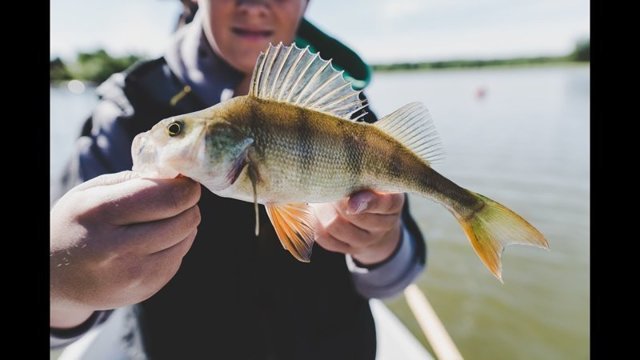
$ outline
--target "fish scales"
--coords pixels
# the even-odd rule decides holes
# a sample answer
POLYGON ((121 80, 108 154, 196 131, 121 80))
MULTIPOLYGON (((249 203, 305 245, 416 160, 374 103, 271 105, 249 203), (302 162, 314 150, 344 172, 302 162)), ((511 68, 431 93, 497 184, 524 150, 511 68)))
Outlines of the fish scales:
MULTIPOLYGON (((242 98, 227 106, 233 117, 227 119, 239 127, 255 140, 259 176, 258 187, 258 201, 262 203, 273 201, 286 202, 303 199, 308 202, 322 202, 335 200, 357 190, 368 188, 374 188, 387 191, 416 190, 423 187, 422 178, 412 175, 429 170, 425 163, 396 141, 372 126, 362 123, 341 121, 330 115, 285 104, 250 98, 242 98)), ((249 198, 253 190, 248 174, 244 173, 239 176, 237 186, 228 189, 249 198)))
MULTIPOLYGON (((380 154, 389 150, 372 148, 377 144, 389 146, 388 142, 368 140, 377 134, 363 136, 372 127, 358 123, 338 122, 331 116, 285 104, 249 98, 244 98, 227 105, 235 115, 232 121, 249 134, 254 140, 259 176, 258 186, 259 202, 275 201, 284 202, 302 199, 311 202, 334 200, 355 190, 376 185, 376 174, 379 170, 380 161, 386 158, 380 154)), ((239 185, 229 190, 244 193, 248 196, 253 190, 247 174, 243 172, 238 179, 239 185)))

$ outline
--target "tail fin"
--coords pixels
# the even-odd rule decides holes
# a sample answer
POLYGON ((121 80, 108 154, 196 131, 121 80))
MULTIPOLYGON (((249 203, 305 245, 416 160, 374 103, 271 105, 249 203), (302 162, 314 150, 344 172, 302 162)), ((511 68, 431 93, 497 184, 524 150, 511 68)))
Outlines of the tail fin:
POLYGON ((498 280, 502 281, 501 255, 505 247, 512 244, 530 245, 548 249, 548 242, 540 232, 520 216, 504 206, 480 194, 469 192, 485 205, 470 217, 466 219, 454 212, 478 256, 498 280))

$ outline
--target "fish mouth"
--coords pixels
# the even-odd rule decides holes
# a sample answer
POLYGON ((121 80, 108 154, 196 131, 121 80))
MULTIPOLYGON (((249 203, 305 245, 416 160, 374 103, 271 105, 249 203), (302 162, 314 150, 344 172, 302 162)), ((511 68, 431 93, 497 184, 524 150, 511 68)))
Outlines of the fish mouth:
POLYGON ((147 133, 141 133, 134 137, 131 148, 133 164, 132 171, 144 173, 144 172, 148 172, 150 168, 154 165, 156 161, 157 155, 155 147, 149 144, 147 133))
POLYGON ((132 171, 154 178, 171 178, 175 176, 177 172, 175 170, 167 168, 159 161, 160 155, 159 150, 152 139, 149 138, 149 132, 145 132, 137 135, 133 140, 131 150, 133 164, 132 165, 132 171))
POLYGON ((132 158, 133 162, 131 170, 149 178, 173 178, 180 174, 179 172, 161 160, 162 155, 160 151, 153 141, 154 140, 148 138, 148 133, 140 133, 134 139, 132 145, 132 158))
POLYGON ((273 30, 257 29, 242 27, 232 27, 231 32, 237 36, 250 40, 262 40, 270 38, 274 32, 273 30))

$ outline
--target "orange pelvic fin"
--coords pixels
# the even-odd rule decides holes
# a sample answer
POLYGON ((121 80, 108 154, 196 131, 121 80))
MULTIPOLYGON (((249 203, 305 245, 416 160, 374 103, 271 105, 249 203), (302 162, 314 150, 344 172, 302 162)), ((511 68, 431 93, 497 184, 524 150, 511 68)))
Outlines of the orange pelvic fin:
POLYGON ((314 241, 314 234, 312 225, 313 217, 309 205, 305 203, 300 203, 278 204, 272 203, 265 205, 268 216, 272 223, 278 237, 284 248, 290 252, 298 260, 304 262, 309 262, 314 241))

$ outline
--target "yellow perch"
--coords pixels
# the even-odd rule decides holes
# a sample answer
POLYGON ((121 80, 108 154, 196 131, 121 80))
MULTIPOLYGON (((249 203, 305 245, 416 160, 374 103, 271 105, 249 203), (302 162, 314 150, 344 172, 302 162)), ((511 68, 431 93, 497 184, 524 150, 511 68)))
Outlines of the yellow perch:
POLYGON ((427 109, 421 103, 410 103, 372 124, 356 121, 350 116, 365 107, 359 95, 331 64, 305 49, 278 44, 260 55, 255 67, 248 96, 236 97, 203 110, 162 120, 150 130, 135 137, 132 147, 133 170, 157 177, 174 177, 181 174, 199 182, 217 195, 264 205, 282 245, 299 260, 309 262, 314 239, 311 214, 308 203, 335 201, 361 189, 373 189, 386 192, 408 192, 420 194, 445 206, 458 220, 479 257, 494 275, 501 281, 501 255, 505 246, 512 244, 524 244, 547 248, 548 244, 543 235, 516 213, 488 198, 460 187, 431 168, 430 163, 441 154, 438 138, 427 109))

